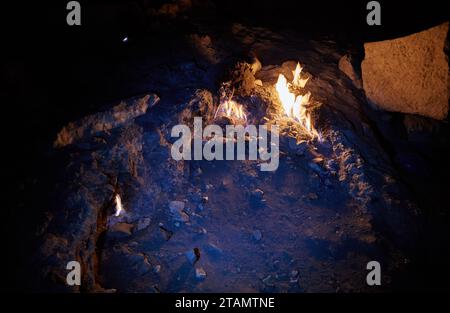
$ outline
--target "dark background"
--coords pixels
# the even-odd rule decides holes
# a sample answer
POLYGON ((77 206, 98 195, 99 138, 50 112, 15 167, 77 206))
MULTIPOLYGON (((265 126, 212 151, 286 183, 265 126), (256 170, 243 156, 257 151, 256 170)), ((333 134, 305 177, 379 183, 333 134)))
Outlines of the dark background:
MULTIPOLYGON (((5 204, 1 229, 4 245, 2 254, 7 280, 2 282, 2 289, 21 291, 27 288, 22 285, 28 274, 25 266, 27 257, 34 252, 34 227, 39 223, 40 215, 49 201, 46 188, 35 188, 33 184, 34 177, 41 177, 40 184, 51 182, 53 165, 48 153, 56 132, 66 123, 95 110, 112 101, 133 95, 137 90, 129 90, 127 73, 116 73, 124 59, 129 58, 130 49, 139 45, 156 46, 173 35, 173 31, 162 28, 159 32, 147 33, 146 25, 153 23, 144 13, 147 8, 155 7, 171 1, 133 1, 133 9, 125 10, 117 17, 112 18, 109 8, 113 3, 122 3, 126 1, 80 1, 82 10, 82 25, 69 27, 66 23, 66 0, 54 1, 12 2, 0 4, 1 20, 0 36, 1 44, 0 96, 2 107, 2 154, 7 158, 4 162, 5 204), (125 36, 130 37, 130 44, 124 45, 121 40, 125 36)), ((445 1, 381 1, 382 26, 367 26, 366 21, 366 1, 326 1, 322 0, 292 1, 280 0, 212 1, 214 8, 199 18, 207 21, 216 27, 225 27, 234 21, 277 29, 291 29, 312 38, 331 38, 345 45, 392 38, 422 30, 445 21, 448 17, 445 1)), ((190 31, 188 27, 179 27, 178 32, 190 31)))

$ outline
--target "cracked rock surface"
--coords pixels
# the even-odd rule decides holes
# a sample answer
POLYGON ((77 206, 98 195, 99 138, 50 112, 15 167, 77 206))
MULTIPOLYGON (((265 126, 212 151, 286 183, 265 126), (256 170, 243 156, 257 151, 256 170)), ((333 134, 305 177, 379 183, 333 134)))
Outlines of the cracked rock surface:
POLYGON ((420 234, 419 210, 409 191, 402 182, 380 143, 364 111, 364 96, 339 69, 338 63, 343 54, 333 41, 304 41, 261 28, 252 28, 237 24, 224 36, 190 36, 185 41, 195 51, 179 55, 163 66, 149 62, 142 65, 148 73, 145 83, 158 92, 122 102, 120 118, 109 122, 117 107, 85 117, 66 126, 62 132, 71 136, 59 136, 53 152, 61 159, 60 178, 54 192, 57 197, 40 232, 41 243, 37 257, 42 265, 41 278, 51 290, 70 291, 137 292, 329 292, 367 291, 365 264, 376 259, 383 265, 383 291, 405 283, 401 278, 415 260, 415 240, 420 234), (212 82, 221 82, 224 72, 244 70, 232 75, 238 85, 236 95, 249 113, 249 119, 257 125, 271 114, 276 101, 274 86, 279 72, 289 76, 299 60, 310 78, 307 88, 321 105, 315 113, 317 128, 323 131, 324 142, 306 140, 298 142, 296 135, 287 129, 280 139, 280 166, 275 172, 261 172, 258 161, 174 161, 169 150, 174 140, 170 135, 171 126, 199 115, 210 121, 218 105, 219 89, 212 82), (82 288, 74 288, 65 286, 65 260, 79 260, 83 267, 82 288), (257 56, 261 63, 253 72, 251 64, 230 61, 230 46, 241 47, 257 56), (125 212, 116 217, 114 197, 120 194, 125 212), (98 128, 98 121, 108 126, 98 128), (245 77, 251 75, 250 84, 245 77))

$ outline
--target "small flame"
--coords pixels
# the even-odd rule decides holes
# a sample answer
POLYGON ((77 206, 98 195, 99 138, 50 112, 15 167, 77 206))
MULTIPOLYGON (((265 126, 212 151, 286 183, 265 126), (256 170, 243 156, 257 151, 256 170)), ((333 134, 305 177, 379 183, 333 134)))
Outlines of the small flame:
POLYGON ((215 115, 215 118, 220 114, 225 116, 231 119, 236 119, 240 120, 247 121, 247 117, 244 110, 243 106, 239 104, 232 100, 227 100, 219 105, 215 115))
POLYGON ((116 194, 115 198, 116 206, 116 211, 114 215, 117 217, 121 214, 122 210, 123 212, 124 210, 121 199, 119 194, 116 194))
POLYGON ((291 90, 292 87, 300 88, 304 88, 309 78, 302 78, 301 73, 302 69, 298 62, 296 68, 293 72, 293 78, 292 83, 287 82, 286 78, 283 74, 279 74, 275 88, 283 108, 286 115, 295 119, 303 126, 311 137, 320 139, 321 137, 313 125, 311 115, 307 108, 310 101, 311 93, 309 92, 303 95, 295 95, 291 90))
POLYGON ((301 75, 302 68, 298 61, 295 71, 292 72, 294 76, 292 83, 293 85, 297 87, 304 88, 309 78, 302 78, 301 75))

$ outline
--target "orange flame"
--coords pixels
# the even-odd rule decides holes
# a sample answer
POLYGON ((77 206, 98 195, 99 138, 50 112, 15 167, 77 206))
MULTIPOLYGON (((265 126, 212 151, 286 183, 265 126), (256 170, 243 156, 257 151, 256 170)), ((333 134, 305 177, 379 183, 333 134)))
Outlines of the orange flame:
POLYGON ((310 113, 307 107, 310 101, 311 93, 309 92, 303 95, 296 95, 290 90, 292 89, 304 88, 309 78, 302 78, 301 73, 302 69, 298 62, 296 68, 293 72, 294 77, 291 83, 287 82, 286 78, 283 74, 279 74, 275 88, 285 113, 289 117, 291 117, 298 121, 311 137, 320 139, 320 135, 314 127, 310 113))
POLYGON ((309 78, 302 78, 301 75, 302 68, 298 62, 295 70, 292 72, 294 76, 292 83, 293 85, 297 87, 304 88, 309 78))
POLYGON ((122 213, 120 212, 124 212, 125 211, 122 204, 121 199, 119 195, 120 194, 116 194, 115 198, 116 206, 116 211, 114 215, 117 217, 122 213))

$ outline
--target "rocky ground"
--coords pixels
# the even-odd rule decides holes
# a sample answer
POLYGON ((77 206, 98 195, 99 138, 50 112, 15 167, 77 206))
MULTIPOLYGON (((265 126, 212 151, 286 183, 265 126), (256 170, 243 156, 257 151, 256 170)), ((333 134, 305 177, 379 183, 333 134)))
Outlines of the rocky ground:
POLYGON ((61 291, 152 292, 349 292, 403 290, 418 287, 411 283, 417 279, 425 214, 411 188, 403 182, 399 170, 374 123, 376 119, 386 122, 385 115, 372 111, 367 105, 363 93, 339 68, 339 61, 346 52, 333 40, 307 40, 291 32, 272 32, 267 29, 235 24, 219 33, 206 29, 184 37, 169 49, 170 53, 130 58, 124 65, 136 74, 131 93, 142 94, 67 125, 59 133, 50 154, 56 161, 57 182, 51 194, 53 201, 37 234, 40 244, 33 261, 40 265, 39 286, 61 291), (239 61, 253 63, 250 55, 256 55, 263 66, 244 80, 250 84, 238 96, 255 122, 263 123, 262 115, 269 116, 277 102, 273 86, 279 73, 289 75, 298 60, 311 78, 307 86, 314 100, 321 103, 314 113, 317 128, 323 133, 323 141, 307 140, 299 144, 291 131, 285 131, 280 138, 280 165, 276 172, 260 172, 258 161, 175 161, 170 157, 171 128, 191 112, 210 118, 218 103, 218 85, 227 80, 227 74, 239 61), (81 261, 84 281, 80 289, 65 286, 67 260, 81 261), (369 287, 366 283, 366 263, 372 260, 380 261, 382 268, 382 287, 369 287), (118 217, 114 216, 116 193, 121 195, 126 213, 118 217))

